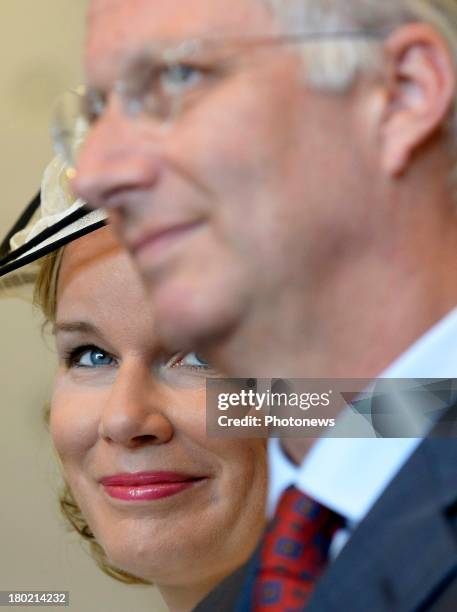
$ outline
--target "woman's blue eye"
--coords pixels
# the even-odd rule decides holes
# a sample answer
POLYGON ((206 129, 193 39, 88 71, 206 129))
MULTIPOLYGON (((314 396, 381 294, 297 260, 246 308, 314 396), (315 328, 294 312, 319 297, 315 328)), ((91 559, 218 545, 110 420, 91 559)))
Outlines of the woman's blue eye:
POLYGON ((113 357, 108 353, 98 348, 88 348, 85 350, 81 351, 73 357, 72 361, 73 365, 81 367, 86 367, 90 368, 106 366, 111 366, 114 362, 113 357))
POLYGON ((191 352, 182 357, 180 361, 181 365, 196 367, 204 369, 208 369, 210 366, 208 362, 204 360, 201 356, 194 352, 191 352))
POLYGON ((206 370, 212 369, 208 362, 204 360, 201 356, 194 352, 191 352, 183 356, 179 356, 179 358, 174 357, 174 362, 172 365, 173 368, 181 367, 193 369, 206 370))

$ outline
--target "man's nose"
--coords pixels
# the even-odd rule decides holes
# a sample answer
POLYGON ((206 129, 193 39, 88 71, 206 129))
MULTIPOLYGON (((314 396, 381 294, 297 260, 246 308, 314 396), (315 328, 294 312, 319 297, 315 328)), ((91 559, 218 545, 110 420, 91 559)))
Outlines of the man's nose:
POLYGON ((168 443, 174 436, 174 427, 167 414, 167 406, 166 393, 161 385, 154 380, 148 368, 134 362, 129 364, 125 363, 121 365, 106 403, 102 408, 99 425, 99 436, 110 442, 115 443, 133 449, 147 444, 158 445, 168 443))
POLYGON ((154 188, 159 181, 161 170, 160 144, 154 133, 154 126, 148 127, 144 119, 129 119, 118 105, 113 104, 108 107, 105 112, 90 129, 79 152, 76 166, 76 170, 71 186, 75 195, 84 200, 92 207, 111 209, 124 206, 126 201, 133 193, 154 188))

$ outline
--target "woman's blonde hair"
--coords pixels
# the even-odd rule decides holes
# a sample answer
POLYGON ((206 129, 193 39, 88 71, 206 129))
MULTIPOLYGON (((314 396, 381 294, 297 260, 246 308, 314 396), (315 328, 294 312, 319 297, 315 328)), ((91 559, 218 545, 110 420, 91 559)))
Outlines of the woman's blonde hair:
MULTIPOLYGON (((60 509, 68 523, 89 545, 90 552, 99 567, 110 577, 127 584, 151 584, 146 581, 120 569, 111 564, 103 548, 97 541, 78 505, 68 484, 64 479, 64 484, 59 496, 60 509)), ((55 322, 57 306, 57 284, 63 248, 44 257, 43 257, 34 290, 34 304, 41 309, 45 318, 45 324, 55 322)), ((45 419, 47 424, 49 423, 50 411, 48 406, 45 412, 45 419)))

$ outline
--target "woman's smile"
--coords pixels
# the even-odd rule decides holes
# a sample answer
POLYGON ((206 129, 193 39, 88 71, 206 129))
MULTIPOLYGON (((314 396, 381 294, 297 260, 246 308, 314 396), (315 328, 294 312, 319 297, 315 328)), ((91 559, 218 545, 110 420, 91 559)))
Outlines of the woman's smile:
POLYGON ((121 473, 101 478, 100 482, 107 494, 113 498, 129 502, 140 502, 157 500, 176 495, 190 488, 207 481, 208 476, 200 476, 171 472, 152 472, 121 473))
POLYGON ((57 279, 54 329, 59 359, 59 368, 54 385, 50 414, 50 430, 71 491, 81 512, 110 566, 143 581, 156 584, 166 599, 171 601, 186 588, 186 608, 191 609, 216 583, 246 562, 257 544, 265 524, 265 502, 267 474, 265 441, 260 439, 215 439, 207 436, 205 379, 219 374, 196 352, 171 354, 165 350, 156 332, 155 316, 149 306, 147 295, 130 259, 107 227, 68 245, 63 252, 57 279))

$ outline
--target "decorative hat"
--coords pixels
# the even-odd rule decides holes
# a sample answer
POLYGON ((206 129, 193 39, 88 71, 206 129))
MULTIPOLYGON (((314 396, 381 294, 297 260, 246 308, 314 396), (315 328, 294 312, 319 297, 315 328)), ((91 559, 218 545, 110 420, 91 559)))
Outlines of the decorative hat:
POLYGON ((0 245, 0 297, 20 297, 28 299, 39 272, 40 266, 38 260, 42 257, 87 234, 98 229, 106 224, 106 214, 102 209, 92 210, 87 208, 84 201, 80 199, 75 200, 70 191, 66 166, 60 158, 56 156, 44 171, 40 192, 26 208, 0 245))

